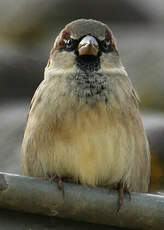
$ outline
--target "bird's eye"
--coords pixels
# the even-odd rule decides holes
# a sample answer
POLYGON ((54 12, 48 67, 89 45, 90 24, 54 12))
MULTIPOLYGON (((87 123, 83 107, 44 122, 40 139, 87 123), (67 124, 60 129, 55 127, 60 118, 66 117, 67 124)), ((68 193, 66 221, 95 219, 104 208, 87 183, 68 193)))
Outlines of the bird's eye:
POLYGON ((70 38, 69 39, 65 41, 65 49, 68 51, 70 51, 74 49, 74 40, 70 38))
POLYGON ((103 47, 105 50, 108 49, 109 45, 110 45, 110 41, 108 40, 104 40, 103 43, 103 47))
POLYGON ((105 39, 102 43, 102 51, 106 53, 114 51, 113 50, 113 49, 111 45, 110 40, 105 39))

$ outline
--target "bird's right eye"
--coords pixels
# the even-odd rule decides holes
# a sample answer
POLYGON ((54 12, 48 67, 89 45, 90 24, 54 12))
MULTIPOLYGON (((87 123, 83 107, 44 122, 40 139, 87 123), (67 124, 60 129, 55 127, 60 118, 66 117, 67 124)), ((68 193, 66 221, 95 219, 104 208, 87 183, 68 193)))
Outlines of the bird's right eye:
POLYGON ((70 38, 66 40, 65 43, 65 50, 70 51, 74 50, 75 46, 75 43, 73 39, 70 38))

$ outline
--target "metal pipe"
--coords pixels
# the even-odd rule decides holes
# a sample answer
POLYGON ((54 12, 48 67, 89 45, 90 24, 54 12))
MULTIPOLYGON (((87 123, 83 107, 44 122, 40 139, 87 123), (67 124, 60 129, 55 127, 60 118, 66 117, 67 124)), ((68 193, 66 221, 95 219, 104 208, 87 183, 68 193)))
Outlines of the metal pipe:
POLYGON ((14 210, 40 214, 65 218, 69 218, 75 220, 79 220, 92 223, 106 224, 111 226, 135 229, 164 230, 164 197, 159 195, 135 193, 131 193, 131 200, 125 195, 122 207, 117 216, 118 194, 116 191, 109 191, 103 188, 92 188, 74 184, 64 183, 65 196, 64 198, 56 183, 52 183, 49 181, 28 177, 4 173, 0 173, 0 207, 14 210))

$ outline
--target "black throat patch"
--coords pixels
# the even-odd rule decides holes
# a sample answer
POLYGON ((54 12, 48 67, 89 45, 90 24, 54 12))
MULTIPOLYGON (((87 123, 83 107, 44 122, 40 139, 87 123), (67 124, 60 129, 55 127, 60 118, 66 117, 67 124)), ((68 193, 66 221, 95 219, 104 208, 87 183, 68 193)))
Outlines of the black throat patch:
POLYGON ((76 60, 76 64, 79 69, 85 72, 91 72, 98 71, 100 68, 100 58, 99 56, 87 55, 83 55, 81 56, 77 56, 76 60))

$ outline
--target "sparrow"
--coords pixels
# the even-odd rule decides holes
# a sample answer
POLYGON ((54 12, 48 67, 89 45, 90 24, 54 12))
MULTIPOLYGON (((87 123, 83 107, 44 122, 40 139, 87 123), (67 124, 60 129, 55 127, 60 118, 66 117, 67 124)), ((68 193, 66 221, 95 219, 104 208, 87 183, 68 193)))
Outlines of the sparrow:
POLYGON ((138 105, 139 100, 126 71, 120 59, 115 39, 111 30, 106 24, 92 19, 80 19, 67 24, 57 37, 51 52, 44 74, 44 79, 37 89, 33 97, 22 144, 23 162, 23 167, 24 175, 45 178, 49 175, 51 177, 58 178, 60 183, 66 178, 70 178, 74 182, 93 187, 98 186, 106 186, 110 187, 115 186, 120 190, 120 198, 124 191, 148 192, 150 177, 150 155, 148 142, 140 116, 138 105))

